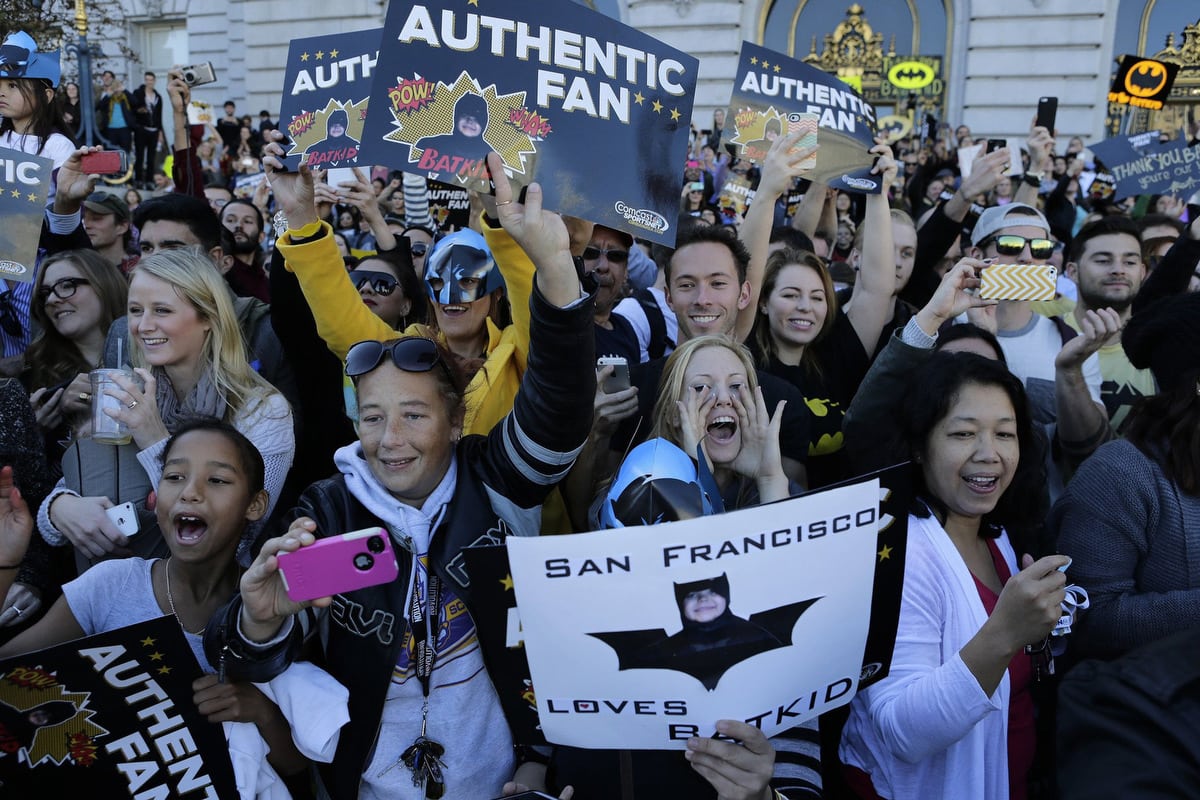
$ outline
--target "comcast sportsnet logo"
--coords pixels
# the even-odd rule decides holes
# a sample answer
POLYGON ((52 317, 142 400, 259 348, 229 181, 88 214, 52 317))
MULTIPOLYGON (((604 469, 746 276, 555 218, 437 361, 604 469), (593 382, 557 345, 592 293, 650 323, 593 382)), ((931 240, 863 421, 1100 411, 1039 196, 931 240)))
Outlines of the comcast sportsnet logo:
POLYGON ((0 260, 0 273, 13 276, 22 276, 28 274, 28 268, 17 262, 6 260, 0 260))
POLYGON ((619 200, 614 206, 616 212, 631 224, 643 229, 659 234, 663 233, 670 227, 666 218, 651 209, 637 209, 629 206, 619 200))

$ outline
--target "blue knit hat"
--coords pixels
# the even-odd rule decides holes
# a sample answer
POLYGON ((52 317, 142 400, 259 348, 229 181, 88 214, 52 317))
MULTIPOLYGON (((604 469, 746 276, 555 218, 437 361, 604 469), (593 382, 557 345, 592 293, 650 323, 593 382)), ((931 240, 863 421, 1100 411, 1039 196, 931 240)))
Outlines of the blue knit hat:
POLYGON ((36 43, 29 34, 21 31, 10 34, 0 47, 0 76, 11 78, 44 79, 49 81, 54 88, 58 86, 61 76, 60 51, 45 53, 38 52, 36 43))

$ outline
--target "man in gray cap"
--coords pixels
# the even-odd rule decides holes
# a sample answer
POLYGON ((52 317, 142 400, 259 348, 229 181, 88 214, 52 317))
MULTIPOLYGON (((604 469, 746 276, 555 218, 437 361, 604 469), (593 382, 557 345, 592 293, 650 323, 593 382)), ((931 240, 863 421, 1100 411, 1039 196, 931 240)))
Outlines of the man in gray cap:
POLYGON ((128 254, 128 246, 132 237, 129 208, 123 199, 116 195, 98 191, 91 194, 83 203, 83 226, 96 251, 110 263, 121 268, 127 274, 137 261, 137 256, 128 254))
MULTIPOLYGON (((1010 369, 1025 385, 1034 421, 1047 425, 1057 424, 1058 443, 1069 464, 1078 464, 1112 435, 1107 414, 1101 402, 1101 376, 1097 351, 1120 327, 1120 317, 1106 308, 1092 314, 1078 334, 1059 318, 1047 318, 1033 312, 1030 300, 1001 302, 995 308, 995 331, 1010 369)), ((990 260, 994 264, 1046 264, 1055 249, 1047 220, 1038 210, 1021 202, 985 209, 972 231, 970 256, 990 260)))

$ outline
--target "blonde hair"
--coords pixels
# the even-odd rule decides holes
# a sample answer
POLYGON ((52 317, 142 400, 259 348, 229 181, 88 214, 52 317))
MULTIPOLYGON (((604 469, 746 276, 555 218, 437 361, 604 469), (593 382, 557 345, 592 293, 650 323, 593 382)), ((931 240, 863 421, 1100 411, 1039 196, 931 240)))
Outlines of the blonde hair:
MULTIPOLYGON (((130 280, 141 272, 170 284, 180 296, 191 304, 201 319, 211 325, 203 344, 202 362, 206 367, 210 380, 227 403, 226 421, 278 391, 249 365, 246 345, 237 317, 232 295, 223 277, 199 246, 162 251, 142 258, 130 274, 130 280)), ((130 337, 130 363, 136 367, 148 367, 140 341, 135 337, 130 337)))
POLYGON ((676 402, 683 399, 687 390, 685 384, 685 374, 692 358, 701 350, 710 347, 724 348, 733 353, 741 362, 746 374, 748 387, 753 392, 758 386, 757 374, 750 352, 743 346, 723 335, 709 334, 690 339, 676 348, 667 360, 659 386, 659 392, 654 408, 650 437, 662 437, 682 447, 678 431, 678 413, 676 402))

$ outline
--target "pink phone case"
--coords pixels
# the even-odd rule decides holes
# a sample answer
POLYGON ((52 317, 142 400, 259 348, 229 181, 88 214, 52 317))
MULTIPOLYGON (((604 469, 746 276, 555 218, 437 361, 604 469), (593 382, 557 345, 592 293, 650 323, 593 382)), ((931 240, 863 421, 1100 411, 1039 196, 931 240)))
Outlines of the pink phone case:
POLYGON ((397 577, 399 571, 390 537, 384 529, 376 527, 320 539, 312 545, 278 556, 280 572, 289 598, 297 602, 343 593, 392 581, 397 577))

